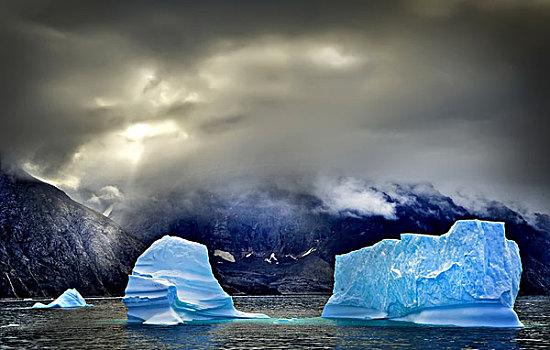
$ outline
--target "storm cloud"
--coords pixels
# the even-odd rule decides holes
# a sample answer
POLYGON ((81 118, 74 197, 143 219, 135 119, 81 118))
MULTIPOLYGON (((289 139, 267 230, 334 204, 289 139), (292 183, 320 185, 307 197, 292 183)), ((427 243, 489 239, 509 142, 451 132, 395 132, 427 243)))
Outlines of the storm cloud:
MULTIPOLYGON (((146 200, 150 195, 186 188, 238 188, 267 181, 285 182, 285 186, 310 186, 312 192, 318 191, 319 178, 361 179, 382 182, 429 182, 448 192, 470 192, 548 212, 550 188, 548 100, 550 79, 550 1, 424 1, 338 2, 219 2, 141 1, 121 2, 81 1, 24 1, 2 2, 0 10, 0 70, 2 74, 0 144, 4 161, 20 163, 26 170, 61 187, 83 203, 111 206, 114 200, 129 202, 146 200), (118 194, 103 200, 105 188, 118 194)), ((378 197, 366 203, 362 197, 355 203, 366 211, 392 209, 377 205, 378 197)), ((348 206, 349 196, 327 199, 334 207, 348 206)))

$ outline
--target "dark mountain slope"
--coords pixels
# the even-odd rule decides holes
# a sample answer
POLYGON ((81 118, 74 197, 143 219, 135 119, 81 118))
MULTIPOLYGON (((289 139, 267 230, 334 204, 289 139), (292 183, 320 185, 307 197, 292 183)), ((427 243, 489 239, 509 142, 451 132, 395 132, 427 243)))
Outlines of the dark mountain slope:
POLYGON ((70 199, 66 194, 55 187, 37 180, 20 171, 15 174, 0 171, 0 297, 56 296, 69 287, 76 287, 83 295, 121 295, 126 285, 127 277, 137 257, 144 249, 143 244, 113 221, 94 211, 70 199))
POLYGON ((536 224, 529 223, 518 213, 497 202, 488 202, 483 210, 466 209, 428 185, 392 185, 390 191, 370 187, 395 207, 395 217, 390 218, 378 215, 366 215, 350 210, 335 212, 328 209, 321 199, 311 194, 291 192, 276 188, 265 188, 245 194, 217 195, 203 191, 183 194, 174 193, 166 197, 152 198, 151 203, 144 203, 134 212, 125 216, 133 219, 121 222, 125 227, 148 243, 165 234, 177 235, 205 244, 209 247, 211 262, 223 285, 229 291, 257 294, 268 293, 289 293, 330 292, 332 288, 334 256, 371 245, 385 238, 398 238, 399 234, 407 232, 439 235, 447 232, 456 220, 474 218, 505 222, 506 236, 519 244, 524 270, 521 283, 521 293, 550 294, 550 233, 547 215, 539 215, 536 224), (235 261, 224 259, 216 250, 230 253, 235 261))

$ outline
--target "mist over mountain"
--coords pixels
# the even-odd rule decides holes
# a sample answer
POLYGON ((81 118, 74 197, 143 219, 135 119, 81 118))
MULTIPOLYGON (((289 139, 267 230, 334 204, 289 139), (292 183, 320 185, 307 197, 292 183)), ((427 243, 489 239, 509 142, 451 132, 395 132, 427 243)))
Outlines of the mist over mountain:
POLYGON ((282 188, 273 183, 242 192, 197 190, 185 193, 175 192, 162 196, 152 197, 151 201, 140 203, 134 210, 123 215, 122 225, 148 243, 166 234, 175 235, 206 244, 209 248, 212 265, 217 272, 223 285, 230 291, 256 294, 267 293, 287 293, 328 292, 332 289, 334 256, 371 245, 385 238, 399 238, 400 233, 419 233, 439 235, 445 233, 457 219, 481 219, 505 222, 506 236, 519 244, 524 269, 521 285, 521 293, 550 293, 550 255, 547 248, 550 244, 549 216, 537 213, 529 222, 519 213, 498 202, 490 201, 475 209, 460 206, 428 184, 403 185, 389 184, 377 187, 354 179, 344 178, 335 181, 324 181, 321 187, 311 185, 310 190, 282 188))

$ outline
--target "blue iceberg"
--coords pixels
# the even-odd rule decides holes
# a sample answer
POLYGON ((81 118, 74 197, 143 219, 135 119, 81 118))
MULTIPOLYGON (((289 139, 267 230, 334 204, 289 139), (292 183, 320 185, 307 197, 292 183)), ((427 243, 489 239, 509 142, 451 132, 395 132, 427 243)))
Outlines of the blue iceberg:
POLYGON ((48 304, 47 305, 39 302, 34 304, 32 308, 69 308, 86 307, 90 307, 94 305, 87 304, 85 300, 76 289, 72 289, 68 289, 61 295, 56 299, 48 304))
POLYGON ((177 237, 165 236, 155 242, 138 258, 129 280, 124 296, 122 300, 128 309, 128 322, 159 325, 175 325, 185 321, 242 318, 269 318, 265 315, 241 312, 235 309, 232 298, 223 290, 214 276, 208 258, 208 252, 206 246, 177 237))
POLYGON ((483 327, 523 327, 513 309, 519 286, 522 269, 518 246, 515 242, 505 239, 504 223, 473 220, 456 221, 448 233, 441 236, 432 236, 417 234, 402 234, 400 239, 386 239, 374 245, 336 257, 334 292, 323 310, 322 317, 329 318, 379 319, 391 319, 426 324, 483 327))

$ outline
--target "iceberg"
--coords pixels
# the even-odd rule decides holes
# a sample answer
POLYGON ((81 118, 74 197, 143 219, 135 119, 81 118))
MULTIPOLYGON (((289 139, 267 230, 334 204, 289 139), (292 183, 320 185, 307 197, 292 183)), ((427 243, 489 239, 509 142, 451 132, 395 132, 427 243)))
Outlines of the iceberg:
POLYGON ((127 308, 128 322, 158 325, 176 325, 187 321, 241 318, 268 318, 267 315, 242 312, 235 309, 232 298, 224 291, 214 276, 209 262, 207 249, 204 245, 177 237, 165 236, 152 244, 138 259, 130 276, 123 301, 127 308))
POLYGON ((345 254, 336 256, 334 293, 325 306, 321 317, 330 318, 377 319, 389 319, 425 324, 482 327, 523 327, 513 309, 519 286, 522 269, 518 246, 515 242, 505 239, 504 223, 473 220, 462 220, 456 222, 446 234, 439 236, 415 234, 402 234, 400 239, 385 239, 372 246, 345 254))
POLYGON ((85 300, 76 289, 72 289, 68 289, 63 293, 56 299, 48 304, 47 305, 39 302, 35 303, 31 308, 67 308, 86 307, 90 307, 94 305, 87 304, 85 300))

